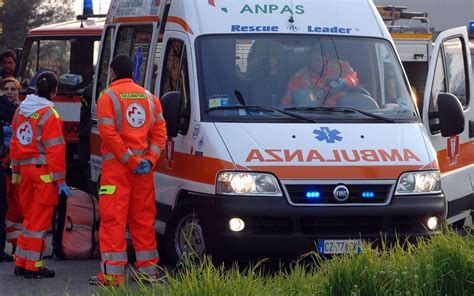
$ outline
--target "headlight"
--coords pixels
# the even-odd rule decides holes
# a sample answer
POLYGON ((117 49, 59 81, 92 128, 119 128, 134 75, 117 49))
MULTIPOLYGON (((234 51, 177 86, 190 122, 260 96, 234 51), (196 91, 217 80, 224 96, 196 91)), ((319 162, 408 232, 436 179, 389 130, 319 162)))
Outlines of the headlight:
POLYGON ((217 194, 234 195, 263 195, 282 196, 280 188, 276 179, 273 175, 257 173, 243 172, 221 172, 217 178, 217 186, 216 190, 217 194))
POLYGON ((419 172, 410 172, 402 174, 398 182, 396 190, 396 195, 424 194, 428 193, 431 194, 437 193, 441 193, 440 176, 439 171, 421 171, 419 172))

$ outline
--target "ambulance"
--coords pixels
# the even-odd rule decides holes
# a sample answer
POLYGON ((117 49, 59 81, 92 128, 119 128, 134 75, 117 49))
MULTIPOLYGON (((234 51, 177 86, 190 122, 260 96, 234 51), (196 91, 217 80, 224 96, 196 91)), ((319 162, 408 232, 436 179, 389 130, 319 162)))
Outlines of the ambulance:
POLYGON ((80 179, 84 177, 79 169, 78 150, 78 140, 77 133, 79 128, 81 99, 83 91, 92 81, 95 65, 99 51, 100 41, 105 20, 103 15, 79 15, 76 20, 43 26, 31 30, 28 34, 21 52, 17 77, 23 87, 19 98, 23 98, 29 93, 33 93, 38 76, 45 71, 53 71, 59 77, 59 84, 58 95, 53 101, 64 123, 63 132, 67 145, 67 152, 68 176, 67 181, 69 185, 74 186, 81 183, 80 179))
MULTIPOLYGON (((165 238, 159 242, 168 257, 178 261, 186 254, 208 254, 225 259, 298 255, 311 251, 323 254, 337 254, 359 250, 362 241, 379 243, 382 239, 413 238, 438 233, 445 218, 467 219, 471 212, 474 179, 473 152, 473 110, 470 106, 470 61, 466 28, 457 28, 441 33, 435 44, 424 96, 419 98, 419 109, 391 37, 374 4, 368 0, 248 0, 202 0, 142 1, 116 0, 111 3, 101 44, 100 58, 95 77, 95 100, 110 82, 109 67, 111 59, 118 54, 130 54, 134 63, 134 80, 161 98, 168 134, 166 148, 154 170, 157 213, 155 228, 165 238)), ((91 176, 93 182, 100 183, 101 169, 100 138, 95 125, 92 136, 91 176)))

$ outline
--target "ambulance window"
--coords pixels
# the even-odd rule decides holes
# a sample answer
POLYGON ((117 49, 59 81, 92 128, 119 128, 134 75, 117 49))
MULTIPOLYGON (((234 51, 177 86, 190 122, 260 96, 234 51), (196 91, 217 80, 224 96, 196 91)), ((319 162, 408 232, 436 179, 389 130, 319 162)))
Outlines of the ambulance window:
POLYGON ((180 119, 179 126, 180 124, 179 130, 181 134, 186 135, 188 131, 189 126, 190 112, 190 86, 189 77, 188 60, 187 56, 186 47, 185 47, 182 54, 179 74, 177 88, 176 90, 181 92, 182 94, 183 101, 181 113, 183 115, 180 119))
POLYGON ((24 53, 28 55, 26 67, 22 74, 21 81, 23 88, 34 88, 38 77, 43 71, 50 71, 55 73, 58 77, 64 74, 70 73, 71 44, 70 40, 35 40, 28 53, 24 53))
POLYGON ((161 88, 160 93, 160 97, 161 97, 168 92, 176 90, 179 87, 177 86, 180 68, 180 63, 182 54, 184 47, 184 42, 180 40, 173 39, 168 41, 167 47, 166 49, 165 64, 162 75, 161 88))
POLYGON ((103 90, 107 87, 107 83, 109 74, 109 67, 111 54, 111 50, 114 28, 112 27, 108 27, 105 35, 105 39, 102 50, 99 64, 98 75, 97 83, 96 96, 95 100, 97 100, 103 90))
POLYGON ((459 100, 464 107, 468 105, 468 92, 466 80, 466 64, 464 58, 464 53, 465 49, 462 42, 460 38, 454 38, 456 39, 451 39, 443 43, 444 52, 446 67, 447 78, 448 92, 454 94, 459 100))
POLYGON ((148 56, 153 30, 152 25, 142 25, 138 26, 121 26, 119 29, 116 44, 114 56, 122 54, 129 55, 132 59, 134 68, 133 77, 134 81, 142 86, 144 86, 148 56))
POLYGON ((157 44, 154 60, 153 65, 153 70, 152 68, 153 73, 152 74, 150 87, 153 92, 154 92, 158 75, 158 69, 160 62, 161 50, 162 46, 162 42, 160 40, 157 44))
MULTIPOLYGON (((445 76, 442 55, 441 50, 438 55, 436 64, 431 93, 429 108, 429 112, 430 114, 438 111, 437 102, 438 94, 446 91, 445 80, 445 76)), ((430 129, 432 134, 439 133, 439 126, 437 126, 438 119, 434 118, 430 120, 430 129)))
POLYGON ((165 64, 162 77, 160 96, 162 96, 168 92, 173 91, 181 91, 183 98, 183 103, 181 113, 185 116, 181 117, 179 130, 182 135, 187 134, 189 126, 190 110, 190 90, 189 73, 187 53, 184 43, 180 40, 173 39, 168 41, 165 58, 165 64))

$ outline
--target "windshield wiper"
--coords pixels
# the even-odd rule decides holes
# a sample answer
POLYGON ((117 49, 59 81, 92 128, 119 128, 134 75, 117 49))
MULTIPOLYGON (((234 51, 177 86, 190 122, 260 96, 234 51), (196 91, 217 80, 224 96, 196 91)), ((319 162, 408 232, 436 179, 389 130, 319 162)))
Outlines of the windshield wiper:
POLYGON ((288 116, 294 118, 308 122, 314 123, 317 122, 311 119, 291 112, 276 108, 260 106, 251 106, 237 105, 233 105, 231 106, 224 106, 212 107, 206 110, 205 113, 208 113, 217 110, 240 110, 238 109, 244 110, 257 111, 270 112, 275 113, 273 112, 278 112, 288 116))
POLYGON ((373 118, 390 123, 396 123, 396 121, 392 119, 388 118, 368 112, 353 108, 347 107, 293 107, 289 108, 285 108, 284 110, 291 111, 307 111, 312 112, 327 111, 332 112, 353 113, 359 113, 369 117, 373 118))

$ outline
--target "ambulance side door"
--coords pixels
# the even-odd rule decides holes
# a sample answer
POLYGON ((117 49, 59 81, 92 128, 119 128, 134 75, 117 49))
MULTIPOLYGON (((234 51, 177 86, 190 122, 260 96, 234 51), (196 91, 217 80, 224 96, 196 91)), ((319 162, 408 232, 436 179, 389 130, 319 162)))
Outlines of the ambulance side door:
POLYGON ((158 220, 165 221, 169 220, 166 213, 171 214, 171 209, 175 205, 177 192, 185 186, 184 181, 191 168, 190 163, 192 157, 194 118, 192 110, 192 98, 195 97, 192 81, 194 81, 193 64, 189 40, 187 35, 183 33, 174 31, 167 31, 161 46, 164 53, 161 63, 161 73, 158 87, 157 88, 160 99, 170 92, 180 92, 182 100, 178 125, 178 135, 173 138, 169 137, 167 141, 167 145, 162 157, 164 160, 164 168, 159 168, 160 173, 155 176, 155 182, 159 185, 154 189, 156 190, 158 213, 158 220))
POLYGON ((474 132, 471 120, 474 120, 474 110, 472 106, 472 94, 474 90, 470 90, 470 66, 469 45, 466 29, 462 27, 448 30, 441 33, 435 43, 432 54, 423 101, 423 122, 437 154, 441 175, 442 188, 447 200, 447 217, 449 223, 453 223, 465 216, 472 204, 473 196, 473 188, 472 181, 474 165, 474 156, 472 152, 474 147, 474 132), (446 137, 442 137, 439 121, 439 114, 445 111, 438 108, 438 97, 439 93, 449 93, 454 95, 459 101, 462 106, 465 123, 464 131, 457 135, 446 137))
POLYGON ((102 162, 100 147, 101 142, 97 125, 97 100, 102 92, 102 91, 106 89, 109 84, 110 76, 109 68, 113 53, 114 47, 114 40, 116 28, 115 26, 107 26, 104 31, 101 41, 99 58, 98 63, 96 66, 92 96, 91 109, 91 113, 92 127, 90 137, 90 179, 96 186, 98 189, 98 184, 101 172, 101 160, 102 162))

